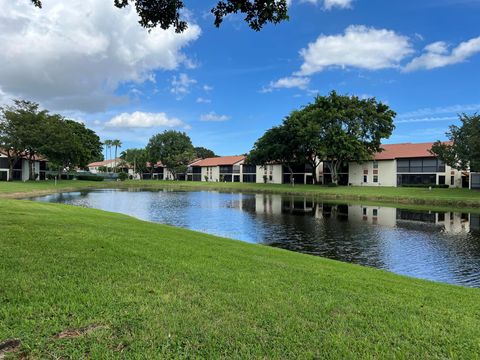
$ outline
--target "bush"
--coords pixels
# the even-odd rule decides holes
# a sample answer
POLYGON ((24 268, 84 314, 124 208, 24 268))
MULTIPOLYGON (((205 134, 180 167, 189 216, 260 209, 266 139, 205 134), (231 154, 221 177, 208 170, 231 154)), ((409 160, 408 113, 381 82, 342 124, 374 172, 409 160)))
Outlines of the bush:
POLYGON ((333 183, 328 183, 327 186, 330 187, 337 187, 338 185, 337 184, 332 182, 333 183))
POLYGON ((123 172, 119 172, 121 173, 118 173, 118 178, 120 181, 124 181, 128 179, 128 174, 123 172))
POLYGON ((78 180, 89 181, 104 181, 104 178, 100 176, 92 175, 78 175, 77 178, 78 180))

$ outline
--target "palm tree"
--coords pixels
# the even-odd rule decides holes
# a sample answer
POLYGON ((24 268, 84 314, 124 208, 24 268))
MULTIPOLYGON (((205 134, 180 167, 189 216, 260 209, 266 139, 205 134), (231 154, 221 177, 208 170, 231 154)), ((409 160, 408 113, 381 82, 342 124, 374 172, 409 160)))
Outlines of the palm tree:
MULTIPOLYGON (((105 149, 105 160, 108 160, 108 157, 107 150, 111 149, 112 144, 112 140, 106 140, 104 141, 105 149)), ((108 169, 108 165, 105 167, 107 168, 107 172, 109 172, 108 169)), ((111 150, 110 152, 110 158, 111 156, 111 150)))
POLYGON ((111 146, 114 146, 115 148, 115 161, 114 165, 115 163, 115 172, 117 172, 117 168, 116 170, 117 164, 117 152, 118 148, 121 148, 122 144, 120 140, 116 139, 111 141, 111 146))

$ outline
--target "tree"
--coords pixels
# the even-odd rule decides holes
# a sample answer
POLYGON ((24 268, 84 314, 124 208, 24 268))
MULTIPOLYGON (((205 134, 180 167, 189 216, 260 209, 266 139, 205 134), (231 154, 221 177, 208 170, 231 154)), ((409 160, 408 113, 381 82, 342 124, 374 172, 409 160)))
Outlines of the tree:
POLYGON ((92 130, 85 127, 85 125, 72 120, 66 119, 59 115, 50 115, 44 131, 48 139, 40 149, 40 152, 47 157, 53 168, 57 167, 60 172, 66 169, 72 169, 76 167, 85 167, 91 162, 97 160, 102 157, 102 144, 97 134, 92 130))
POLYGON ((373 98, 361 99, 355 96, 338 95, 334 90, 327 96, 316 96, 314 103, 308 105, 293 116, 293 122, 300 126, 301 138, 305 143, 306 156, 310 156, 310 152, 314 151, 320 160, 324 161, 331 172, 333 183, 338 184, 338 172, 341 165, 353 161, 361 163, 372 158, 374 154, 381 151, 381 140, 390 136, 394 128, 393 119, 397 114, 386 105, 373 98))
POLYGON ((218 157, 213 151, 204 147, 196 147, 194 148, 195 156, 196 158, 205 159, 205 158, 218 157))
MULTIPOLYGON (((122 144, 120 140, 116 139, 111 141, 111 146, 115 147, 115 158, 114 156, 115 162, 115 168, 117 167, 117 152, 118 148, 121 148, 122 144)), ((117 169, 115 169, 115 171, 116 173, 117 169)))
POLYGON ((105 154, 104 159, 107 160, 108 160, 109 156, 108 158, 108 150, 111 146, 111 144, 112 140, 108 140, 108 139, 103 142, 103 146, 105 147, 105 154))
POLYGON ((448 132, 446 134, 450 141, 449 143, 437 141, 432 147, 431 152, 446 164, 459 170, 480 171, 480 115, 476 114, 471 115, 461 114, 459 118, 461 122, 461 126, 451 125, 448 132))
POLYGON ((14 180, 12 176, 14 167, 24 154, 23 144, 21 138, 18 136, 22 122, 20 117, 17 112, 15 107, 2 107, 0 110, 0 146, 2 151, 7 157, 9 172, 8 181, 14 180))
POLYGON ((291 179, 293 179, 293 171, 292 166, 302 161, 297 157, 296 152, 297 143, 294 133, 290 131, 286 125, 281 125, 267 130, 263 136, 256 141, 252 150, 247 157, 247 163, 265 166, 272 163, 279 163, 285 166, 289 169, 291 179))
POLYGON ((133 167, 134 173, 139 174, 142 178, 147 169, 147 161, 148 163, 147 153, 145 149, 132 148, 122 151, 120 158, 124 160, 127 164, 133 167))
MULTIPOLYGON (((271 23, 275 24, 288 19, 288 11, 287 0, 220 0, 210 11, 215 16, 214 25, 218 28, 221 24, 227 15, 239 13, 246 15, 244 19, 253 30, 258 31, 267 23, 271 23)), ((114 5, 118 8, 124 8, 130 4, 134 4, 139 18, 139 22, 141 26, 147 29, 152 29, 158 26, 163 29, 167 29, 173 27, 177 33, 181 33, 187 29, 187 22, 181 18, 181 12, 184 7, 184 1, 180 0, 114 0, 114 5)), ((30 0, 34 5, 40 8, 42 7, 42 0, 30 0)))
POLYGON ((169 130, 151 137, 146 149, 147 151, 149 161, 153 167, 153 166, 159 159, 165 167, 171 172, 176 180, 178 174, 186 171, 188 165, 195 156, 194 149, 190 138, 186 133, 172 130, 169 130))
POLYGON ((13 172, 13 167, 20 157, 24 157, 28 159, 29 163, 29 180, 35 180, 34 167, 34 161, 42 145, 45 141, 45 132, 42 130, 48 116, 48 111, 44 110, 40 111, 38 103, 22 100, 14 100, 14 105, 1 108, 2 116, 1 124, 2 141, 2 145, 5 149, 9 163, 9 169, 10 177, 13 172))

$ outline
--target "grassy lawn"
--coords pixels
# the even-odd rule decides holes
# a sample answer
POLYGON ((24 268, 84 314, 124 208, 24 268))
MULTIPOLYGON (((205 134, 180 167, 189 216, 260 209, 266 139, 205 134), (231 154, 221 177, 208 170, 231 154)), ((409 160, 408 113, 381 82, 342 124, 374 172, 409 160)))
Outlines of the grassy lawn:
POLYGON ((452 286, 412 279, 376 270, 257 245, 253 245, 162 225, 143 222, 126 216, 78 207, 0 199, 0 342, 18 338, 21 342, 16 351, 6 354, 14 358, 142 358, 324 358, 328 359, 379 358, 425 359, 432 358, 480 358, 480 290, 452 286))
POLYGON ((286 184, 260 184, 238 183, 196 182, 147 180, 145 181, 106 182, 72 181, 60 181, 55 187, 53 181, 33 182, 16 182, 10 183, 0 182, 0 197, 17 197, 22 196, 26 193, 35 193, 40 194, 55 191, 62 191, 86 188, 114 188, 129 187, 160 188, 167 187, 184 189, 268 192, 275 193, 306 195, 313 195, 328 199, 362 200, 376 202, 441 205, 463 207, 480 207, 480 191, 465 189, 434 189, 430 190, 423 188, 363 187, 338 187, 334 188, 314 185, 297 185, 293 187, 286 184))

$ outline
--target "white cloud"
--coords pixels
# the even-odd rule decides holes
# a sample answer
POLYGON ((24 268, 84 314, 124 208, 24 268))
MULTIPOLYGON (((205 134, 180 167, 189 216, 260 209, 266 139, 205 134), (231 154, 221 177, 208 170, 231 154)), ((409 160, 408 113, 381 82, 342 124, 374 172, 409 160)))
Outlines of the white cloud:
POLYGON ((450 51, 449 50, 449 45, 442 41, 433 43, 428 45, 424 48, 424 53, 410 61, 403 69, 408 72, 423 69, 429 70, 446 66, 462 62, 466 60, 470 57, 480 52, 480 36, 461 43, 450 51))
POLYGON ((310 78, 304 77, 291 76, 287 77, 281 78, 275 81, 270 82, 268 86, 262 89, 261 92, 270 92, 275 89, 286 88, 292 89, 293 88, 297 88, 303 90, 307 89, 310 82, 310 78))
POLYGON ((324 8, 328 10, 329 10, 335 7, 341 8, 343 9, 352 7, 353 0, 325 0, 324 3, 324 8))
MULTIPOLYGON (((296 2, 304 3, 308 3, 316 5, 320 4, 318 3, 323 3, 323 8, 327 10, 330 10, 335 7, 343 9, 351 8, 352 6, 353 0, 323 0, 325 1, 319 0, 300 0, 296 2)), ((292 0, 287 0, 287 5, 291 7, 292 1, 292 0)))
POLYGON ((162 112, 158 113, 151 113, 141 112, 137 111, 132 113, 122 113, 114 117, 105 124, 107 127, 128 128, 149 128, 153 127, 176 128, 189 128, 182 120, 176 118, 172 118, 168 117, 166 113, 162 112))
POLYGON ((330 67, 354 67, 363 69, 374 70, 399 67, 400 62, 413 51, 408 37, 400 35, 391 30, 370 28, 365 26, 358 26, 352 25, 347 28, 343 34, 326 36, 324 35, 319 36, 315 42, 308 44, 307 48, 301 50, 300 53, 304 60, 300 70, 297 75, 306 76, 322 71, 330 67))
POLYGON ((211 100, 207 98, 199 97, 196 100, 197 103, 211 103, 211 100))
POLYGON ((190 87, 198 82, 194 79, 190 78, 187 74, 183 73, 178 76, 173 76, 171 83, 172 86, 170 90, 171 92, 172 93, 176 95, 177 99, 181 99, 182 98, 190 92, 190 87))
POLYGON ((158 69, 173 70, 190 61, 181 50, 200 36, 201 29, 193 23, 183 34, 177 34, 172 30, 155 29, 149 32, 139 26, 137 16, 133 5, 121 10, 114 7, 111 1, 85 0, 46 0, 42 9, 35 8, 29 0, 0 0, 0 90, 11 97, 23 97, 38 101, 50 108, 61 110, 103 111, 111 104, 128 101, 128 98, 116 96, 115 92, 121 84, 130 82, 139 83, 154 79, 153 72, 158 69))
POLYGON ((206 114, 201 115, 200 119, 201 121, 210 122, 221 122, 226 121, 230 119, 230 116, 224 115, 220 115, 215 113, 215 112, 211 112, 206 114))
POLYGON ((480 112, 480 103, 477 104, 459 104, 439 107, 431 108, 424 108, 409 112, 398 115, 397 118, 403 118, 401 119, 410 118, 423 117, 428 116, 444 114, 456 114, 464 112, 480 112))
POLYGON ((203 87, 204 91, 209 92, 213 90, 213 87, 209 85, 204 85, 203 87))
POLYGON ((459 118, 456 116, 447 116, 445 117, 432 117, 416 118, 400 120, 395 120, 395 124, 412 123, 435 122, 442 121, 451 121, 456 120, 459 118))

